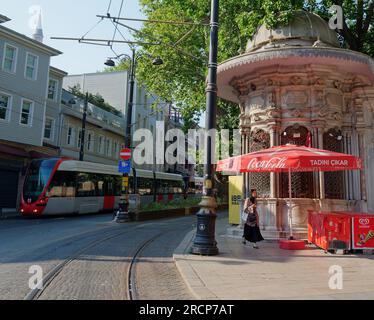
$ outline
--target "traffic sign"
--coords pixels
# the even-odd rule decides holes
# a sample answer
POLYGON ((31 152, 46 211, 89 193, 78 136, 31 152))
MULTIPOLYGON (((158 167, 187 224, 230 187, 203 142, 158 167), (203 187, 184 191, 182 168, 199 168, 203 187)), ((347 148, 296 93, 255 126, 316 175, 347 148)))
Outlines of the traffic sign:
POLYGON ((125 148, 121 150, 120 153, 120 158, 124 160, 129 160, 131 157, 131 149, 127 148, 125 148))
POLYGON ((123 173, 127 173, 128 175, 131 171, 131 161, 129 160, 120 160, 119 163, 118 172, 123 173))

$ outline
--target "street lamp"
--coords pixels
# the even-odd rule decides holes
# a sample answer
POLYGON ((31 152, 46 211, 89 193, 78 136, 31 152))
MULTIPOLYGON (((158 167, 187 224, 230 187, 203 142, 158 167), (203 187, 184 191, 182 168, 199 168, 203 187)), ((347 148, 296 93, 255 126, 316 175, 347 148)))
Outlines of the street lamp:
MULTIPOLYGON (((118 59, 123 56, 129 58, 131 62, 130 67, 130 74, 129 79, 130 87, 129 98, 126 115, 127 119, 125 134, 125 147, 132 149, 131 137, 132 117, 134 100, 135 78, 136 63, 138 59, 144 55, 151 56, 147 54, 136 54, 135 48, 132 48, 132 55, 131 57, 126 54, 122 54, 114 58, 108 58, 104 65, 112 67, 116 66, 113 59, 118 59)), ((115 221, 119 223, 125 222, 129 221, 129 194, 128 173, 123 173, 123 179, 121 195, 121 199, 119 205, 119 209, 116 214, 115 221)), ((163 64, 163 60, 158 57, 153 60, 153 64, 158 66, 163 64)))
MULTIPOLYGON (((212 155, 212 145, 213 143, 209 134, 206 134, 206 141, 207 163, 204 167, 204 190, 202 200, 200 204, 201 209, 197 214, 197 230, 191 250, 192 254, 209 255, 218 255, 217 243, 215 239, 215 233, 216 213, 217 203, 213 193, 214 184, 213 179, 214 171, 214 167, 212 155)), ((218 42, 219 12, 219 0, 211 0, 211 26, 210 41, 209 64, 209 69, 206 93, 206 133, 216 128, 217 91, 218 42)))

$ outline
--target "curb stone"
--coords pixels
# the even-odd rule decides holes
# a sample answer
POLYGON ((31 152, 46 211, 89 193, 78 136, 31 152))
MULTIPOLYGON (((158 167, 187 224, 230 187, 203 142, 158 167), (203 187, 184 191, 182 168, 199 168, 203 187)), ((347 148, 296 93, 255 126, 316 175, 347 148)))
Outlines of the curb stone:
POLYGON ((212 299, 218 299, 218 297, 211 292, 206 286, 205 284, 199 277, 193 268, 188 261, 192 258, 189 255, 189 249, 195 234, 195 230, 193 230, 188 233, 180 244, 174 252, 173 257, 177 268, 186 285, 192 294, 197 300, 212 299))

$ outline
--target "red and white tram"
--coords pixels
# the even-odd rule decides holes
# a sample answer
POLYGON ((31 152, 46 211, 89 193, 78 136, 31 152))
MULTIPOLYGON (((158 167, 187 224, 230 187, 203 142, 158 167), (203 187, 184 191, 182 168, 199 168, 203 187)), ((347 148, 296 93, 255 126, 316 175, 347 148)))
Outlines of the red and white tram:
MULTIPOLYGON (((89 162, 83 162, 62 158, 52 158, 50 159, 40 159, 32 161, 27 172, 22 193, 20 210, 22 215, 27 216, 55 215, 64 214, 80 214, 102 212, 112 212, 117 209, 120 199, 122 174, 118 172, 118 167, 89 162)), ((181 175, 134 169, 130 175, 130 208, 135 205, 137 197, 142 204, 158 201, 164 202, 183 197, 187 192, 192 196, 199 196, 202 190, 202 178, 196 177, 187 180, 181 175)))

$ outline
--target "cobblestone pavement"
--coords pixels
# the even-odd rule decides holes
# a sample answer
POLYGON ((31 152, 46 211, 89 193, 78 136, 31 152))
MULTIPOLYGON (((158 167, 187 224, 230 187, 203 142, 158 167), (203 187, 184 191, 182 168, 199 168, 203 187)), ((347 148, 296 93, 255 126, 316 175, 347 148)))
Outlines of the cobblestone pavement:
POLYGON ((141 254, 136 265, 136 283, 138 299, 142 299, 150 300, 154 299, 165 300, 189 300, 193 298, 175 266, 172 256, 175 249, 182 240, 186 232, 186 226, 179 226, 173 231, 165 234, 158 238, 147 247, 141 254))
POLYGON ((76 217, 68 217, 60 219, 0 221, 0 299, 22 299, 29 293, 28 282, 29 277, 28 268, 32 265, 40 265, 43 269, 45 275, 55 266, 73 254, 95 242, 95 246, 92 246, 67 265, 61 271, 45 289, 39 299, 127 299, 127 275, 129 263, 137 248, 146 240, 162 232, 163 233, 141 252, 141 257, 135 265, 136 281, 139 292, 138 299, 187 299, 191 298, 172 260, 172 254, 174 249, 192 227, 195 217, 191 217, 136 223, 115 224, 111 222, 111 215, 76 217), (105 237, 105 241, 98 243, 96 241, 105 237))

